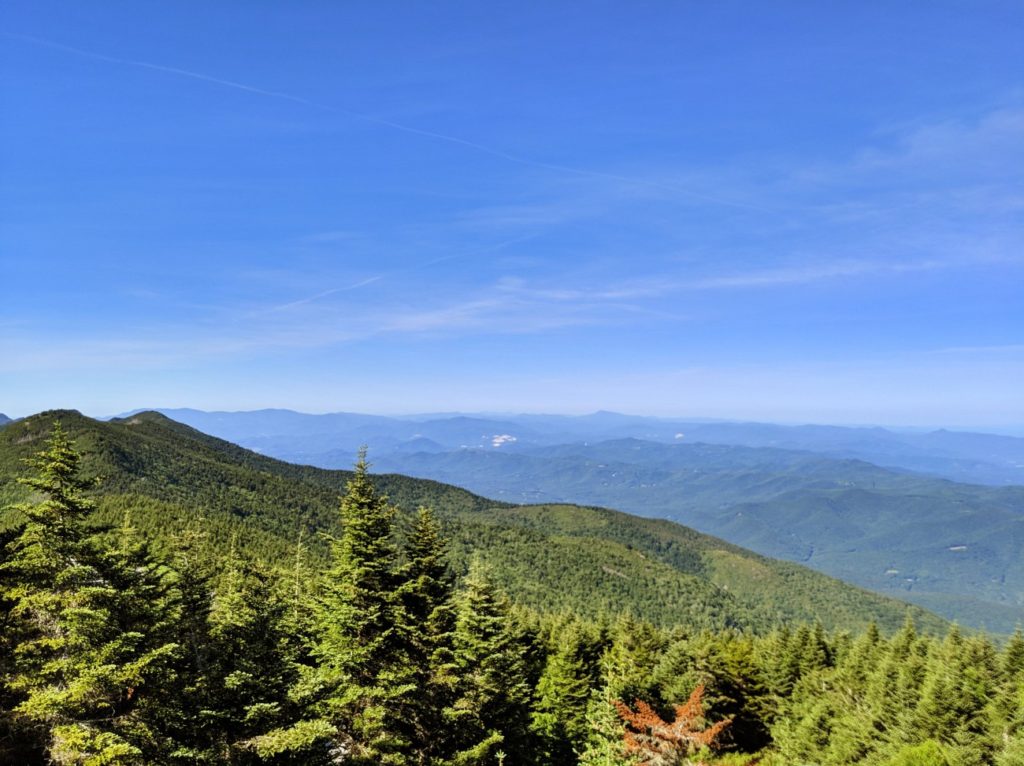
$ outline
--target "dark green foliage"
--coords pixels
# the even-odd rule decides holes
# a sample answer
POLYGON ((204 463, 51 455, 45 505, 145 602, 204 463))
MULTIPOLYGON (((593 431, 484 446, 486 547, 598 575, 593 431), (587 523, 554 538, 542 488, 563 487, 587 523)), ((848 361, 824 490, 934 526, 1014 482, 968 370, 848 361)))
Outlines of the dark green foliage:
POLYGON ((448 760, 454 764, 497 764, 499 752, 507 754, 515 763, 527 762, 530 756, 529 705, 531 690, 523 657, 525 646, 519 641, 512 623, 510 606, 503 594, 497 589, 479 562, 473 562, 455 601, 456 621, 452 638, 453 660, 450 673, 453 683, 452 702, 443 711, 443 727, 454 735, 448 760))
POLYGON ((718 555, 756 567, 773 588, 771 564, 719 546, 710 553, 643 524, 633 532, 612 512, 556 506, 472 511, 471 521, 455 513, 424 510, 406 517, 374 486, 363 459, 349 475, 334 536, 318 556, 305 541, 263 549, 241 533, 218 551, 217 536, 230 530, 196 514, 181 517, 152 552, 138 521, 166 501, 118 499, 119 523, 111 528, 94 523, 93 482, 80 479, 77 452, 59 428, 23 482, 32 492, 8 519, 0 561, 0 762, 23 764, 209 764, 314 766, 338 763, 431 766, 625 766, 624 727, 614 703, 642 701, 665 720, 701 686, 707 725, 729 721, 718 742, 724 750, 700 756, 710 764, 743 766, 756 756, 764 766, 941 766, 1020 766, 1024 747, 1024 637, 1019 631, 1002 645, 952 626, 941 638, 907 620, 882 632, 874 622, 855 635, 830 632, 821 622, 769 622, 769 612, 738 598, 714 600, 695 570, 714 573, 718 555), (618 592, 624 604, 637 597, 637 614, 579 600, 559 603, 559 589, 582 582, 569 569, 594 561, 647 585, 618 592), (665 590, 692 601, 674 607, 683 624, 668 628, 643 614, 655 603, 640 596, 665 590), (544 614, 514 603, 499 585, 499 578, 519 589, 521 601, 562 607, 544 614), (448 567, 449 542, 457 565, 470 563, 461 580, 448 567), (593 535, 599 521, 611 530, 603 539, 593 535))
POLYGON ((592 688, 596 685, 598 674, 596 655, 599 639, 586 625, 574 620, 553 627, 552 641, 544 668, 537 684, 533 709, 532 729, 538 736, 544 757, 555 764, 572 762, 573 754, 582 750, 587 740, 589 729, 586 715, 592 688))
POLYGON ((17 507, 26 520, 18 536, 8 544, 3 569, 3 599, 9 606, 9 634, 14 636, 13 660, 5 682, 5 696, 16 703, 6 715, 27 740, 41 743, 52 763, 145 763, 166 748, 157 727, 160 687, 168 681, 179 647, 172 639, 173 610, 166 568, 155 562, 126 523, 115 546, 104 548, 85 524, 93 506, 82 494, 92 484, 79 478, 79 457, 58 425, 46 446, 29 463, 36 473, 22 480, 36 498, 17 507))
POLYGON ((405 561, 399 572, 400 587, 398 592, 402 607, 399 616, 404 620, 403 631, 408 670, 415 693, 405 706, 406 724, 413 747, 420 756, 419 762, 430 762, 442 756, 443 748, 436 733, 444 726, 443 711, 446 703, 452 700, 455 687, 453 652, 453 634, 455 627, 455 616, 452 598, 454 578, 448 565, 446 541, 441 532, 440 524, 430 509, 420 508, 415 518, 404 547, 405 561))
POLYGON ((398 551, 391 533, 395 510, 375 489, 369 477, 365 456, 361 457, 341 503, 342 535, 332 542, 332 565, 326 574, 318 608, 317 630, 319 638, 312 653, 318 664, 317 684, 326 691, 315 706, 338 732, 334 739, 334 748, 344 748, 353 764, 405 764, 412 742, 401 714, 408 708, 417 689, 409 654, 409 624, 399 590, 400 581, 396 571, 398 551))
MULTIPOLYGON (((681 623, 694 629, 736 627, 766 630, 781 621, 820 621, 828 628, 862 629, 873 618, 892 631, 904 621, 907 605, 849 586, 796 565, 767 559, 671 522, 642 518, 607 510, 564 505, 517 507, 488 500, 443 484, 397 476, 376 476, 373 481, 400 511, 395 522, 403 530, 418 505, 435 508, 450 540, 453 567, 464 570, 473 554, 479 554, 514 601, 545 611, 573 610, 589 616, 631 609, 637 616, 666 628, 681 623)), ((45 437, 58 415, 83 452, 86 474, 103 476, 103 484, 91 492, 97 521, 118 526, 128 510, 139 533, 167 554, 185 530, 201 531, 194 553, 207 559, 215 579, 223 553, 233 545, 247 558, 256 558, 277 569, 293 569, 296 542, 302 537, 307 565, 314 569, 327 563, 329 552, 323 533, 340 534, 337 500, 352 472, 323 470, 274 460, 200 433, 152 412, 100 423, 70 411, 35 415, 0 429, 0 499, 22 499, 23 491, 15 482, 23 458, 45 437)), ((924 631, 941 632, 946 624, 917 608, 913 616, 924 631)), ((16 512, 0 517, 0 528, 19 522, 16 512)))

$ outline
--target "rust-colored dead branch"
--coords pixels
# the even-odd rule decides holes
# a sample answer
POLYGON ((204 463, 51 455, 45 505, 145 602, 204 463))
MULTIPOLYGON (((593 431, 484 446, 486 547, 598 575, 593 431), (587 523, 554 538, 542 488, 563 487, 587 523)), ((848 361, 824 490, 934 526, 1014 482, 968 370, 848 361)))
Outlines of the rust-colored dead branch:
POLYGON ((621 701, 614 702, 618 713, 627 726, 624 738, 627 751, 640 757, 640 766, 675 766, 685 757, 704 748, 714 748, 718 737, 731 721, 724 720, 705 726, 703 703, 704 685, 698 685, 686 702, 675 707, 675 717, 671 722, 665 721, 647 702, 636 700, 633 709, 621 701))

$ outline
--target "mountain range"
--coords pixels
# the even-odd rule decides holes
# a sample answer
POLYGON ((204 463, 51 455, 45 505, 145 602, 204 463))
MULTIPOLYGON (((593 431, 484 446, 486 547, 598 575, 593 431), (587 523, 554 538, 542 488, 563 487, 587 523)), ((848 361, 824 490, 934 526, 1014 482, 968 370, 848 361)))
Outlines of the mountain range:
MULTIPOLYGON (((658 624, 687 626, 691 629, 733 627, 760 630, 781 622, 819 620, 826 628, 861 629, 870 619, 893 631, 910 612, 924 631, 940 631, 946 623, 927 611, 861 589, 792 563, 775 561, 667 520, 643 518, 607 509, 550 503, 519 506, 487 499, 447 484, 395 475, 379 475, 374 479, 404 514, 426 503, 437 510, 446 525, 456 569, 464 569, 472 556, 481 557, 516 601, 548 611, 571 610, 594 617, 626 610, 658 624)), ((0 500, 5 506, 25 498, 25 489, 14 480, 25 471, 24 459, 42 446, 57 420, 84 454, 83 472, 101 479, 94 492, 99 520, 114 525, 128 520, 159 547, 172 547, 187 537, 213 559, 222 559, 228 548, 288 571, 300 555, 316 566, 324 561, 327 535, 338 532, 338 497, 351 473, 285 463, 200 432, 157 413, 142 413, 107 422, 92 420, 71 410, 33 415, 0 428, 0 500)), ((5 510, 1 527, 17 523, 18 511, 5 510)))
POLYGON ((947 430, 901 431, 875 427, 846 427, 822 425, 787 426, 774 424, 667 419, 599 412, 584 416, 544 415, 469 415, 454 413, 428 414, 401 418, 341 412, 319 415, 277 409, 242 412, 207 412, 191 409, 159 409, 163 414, 205 432, 282 459, 326 467, 347 466, 352 452, 365 443, 376 453, 441 452, 467 448, 490 449, 511 452, 543 446, 633 438, 667 444, 701 443, 811 451, 826 457, 864 460, 883 467, 929 474, 956 481, 1000 486, 1024 484, 1024 437, 947 430))
POLYGON ((870 589, 911 600, 950 619, 1005 632, 1024 620, 1024 488, 1007 482, 1019 473, 1024 438, 945 431, 902 433, 882 429, 670 421, 605 413, 583 417, 519 416, 497 419, 451 414, 404 419, 355 414, 307 415, 283 410, 231 413, 173 410, 166 413, 197 428, 279 458, 333 468, 349 464, 358 445, 367 444, 376 469, 452 483, 483 495, 514 503, 578 503, 612 507, 645 516, 671 519, 771 557, 788 559, 870 589), (990 478, 990 483, 954 482, 942 474, 990 478), (930 472, 913 471, 913 467, 931 466, 930 472))

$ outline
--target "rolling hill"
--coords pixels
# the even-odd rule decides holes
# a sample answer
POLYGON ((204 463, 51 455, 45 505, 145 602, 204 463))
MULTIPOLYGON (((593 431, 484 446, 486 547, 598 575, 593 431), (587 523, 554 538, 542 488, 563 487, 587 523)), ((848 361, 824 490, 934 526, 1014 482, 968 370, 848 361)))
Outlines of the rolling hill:
MULTIPOLYGON (((556 504, 517 506, 490 500, 442 483, 393 475, 377 476, 380 487, 405 512, 428 503, 442 515, 452 539, 453 564, 462 569, 472 554, 483 557, 512 596, 523 603, 548 610, 570 609, 592 616, 625 609, 661 625, 764 628, 781 621, 820 620, 826 627, 858 629, 872 618, 888 631, 900 625, 909 609, 925 630, 942 630, 944 622, 930 613, 849 585, 791 563, 775 561, 668 521, 641 518, 605 509, 556 504)), ((0 428, 0 498, 5 505, 25 495, 13 479, 23 471, 21 460, 39 448, 57 419, 85 454, 84 472, 103 478, 96 491, 99 519, 115 524, 130 510, 133 523, 159 545, 168 546, 175 535, 190 527, 201 535, 207 550, 215 555, 232 545, 244 553, 284 566, 294 559, 297 541, 302 535, 314 560, 322 556, 325 542, 319 533, 337 531, 337 500, 349 473, 283 463, 199 432, 156 413, 143 413, 108 422, 92 420, 70 410, 31 416, 0 428)), ((16 523, 17 514, 6 510, 4 523, 16 523)))
POLYGON ((1009 633, 1024 617, 1024 487, 993 487, 963 484, 907 472, 890 471, 863 461, 830 459, 809 452, 703 444, 666 445, 632 439, 585 445, 563 445, 509 453, 481 450, 463 450, 439 454, 389 455, 379 461, 384 468, 456 484, 479 493, 514 502, 573 502, 613 506, 640 515, 672 519, 766 555, 801 563, 866 588, 902 597, 964 623, 1009 633))

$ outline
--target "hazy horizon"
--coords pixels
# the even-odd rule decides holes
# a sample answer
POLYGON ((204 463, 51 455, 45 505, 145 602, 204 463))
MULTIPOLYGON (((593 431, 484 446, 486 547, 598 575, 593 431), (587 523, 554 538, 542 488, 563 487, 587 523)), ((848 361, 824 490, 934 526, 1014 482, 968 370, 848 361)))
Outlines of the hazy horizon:
POLYGON ((280 411, 312 416, 346 414, 384 417, 397 419, 422 420, 461 417, 497 420, 520 417, 583 418, 594 415, 607 414, 642 419, 652 419, 670 422, 777 425, 787 427, 814 426, 870 429, 880 428, 896 432, 927 432, 941 430, 984 433, 1024 438, 1024 423, 1010 423, 1000 426, 966 423, 961 424, 939 423, 909 424, 905 423, 787 420, 698 415, 682 413, 645 413, 603 409, 574 411, 522 410, 469 410, 373 411, 342 408, 317 411, 305 410, 288 406, 272 406, 243 409, 227 407, 166 406, 158 404, 150 406, 131 407, 112 412, 88 410, 70 405, 49 407, 29 412, 6 411, 0 404, 0 413, 16 420, 50 410, 72 409, 97 420, 107 420, 147 411, 193 410, 198 412, 235 414, 268 411, 280 411))

